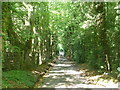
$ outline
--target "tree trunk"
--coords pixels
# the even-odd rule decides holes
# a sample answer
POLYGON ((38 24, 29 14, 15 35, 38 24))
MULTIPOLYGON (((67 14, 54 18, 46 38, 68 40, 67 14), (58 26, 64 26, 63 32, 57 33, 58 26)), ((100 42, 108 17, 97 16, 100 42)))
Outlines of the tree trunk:
POLYGON ((111 71, 111 65, 109 55, 109 47, 107 37, 107 33, 106 35, 107 31, 107 29, 106 25, 107 27, 106 22, 107 24, 106 16, 105 3, 103 2, 99 2, 97 5, 96 11, 99 15, 98 16, 98 21, 97 19, 99 34, 100 44, 102 47, 103 56, 102 57, 105 63, 107 71, 111 71))

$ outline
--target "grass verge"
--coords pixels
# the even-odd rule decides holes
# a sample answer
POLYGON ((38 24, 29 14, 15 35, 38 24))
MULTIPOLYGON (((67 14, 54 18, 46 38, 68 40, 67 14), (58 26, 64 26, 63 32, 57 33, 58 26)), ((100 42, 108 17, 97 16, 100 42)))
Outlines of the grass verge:
POLYGON ((12 71, 3 72, 3 73, 2 77, 3 75, 2 80, 2 88, 31 88, 37 80, 37 78, 29 71, 15 70, 10 70, 12 71))
POLYGON ((34 69, 30 71, 20 70, 12 70, 4 72, 2 74, 3 78, 2 76, 2 88, 33 88, 35 85, 39 80, 39 78, 40 78, 48 71, 50 67, 52 67, 54 62, 55 62, 54 60, 50 60, 46 62, 42 62, 44 63, 41 65, 40 65, 34 69))

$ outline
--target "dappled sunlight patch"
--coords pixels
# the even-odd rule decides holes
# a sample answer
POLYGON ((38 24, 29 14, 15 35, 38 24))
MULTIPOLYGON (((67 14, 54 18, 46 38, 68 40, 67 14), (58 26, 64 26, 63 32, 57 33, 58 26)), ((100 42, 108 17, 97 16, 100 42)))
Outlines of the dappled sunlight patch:
POLYGON ((69 64, 56 64, 58 65, 54 65, 57 66, 68 67, 73 66, 69 64))
POLYGON ((89 79, 95 79, 93 80, 100 78, 101 76, 102 75, 98 75, 94 76, 90 76, 89 79))
POLYGON ((56 64, 52 63, 48 63, 49 65, 54 66, 56 64))
POLYGON ((45 77, 56 76, 54 75, 59 76, 63 75, 65 74, 57 73, 52 73, 43 77, 45 77))
POLYGON ((96 85, 88 84, 90 85, 86 84, 74 84, 67 87, 70 88, 74 88, 72 87, 79 88, 105 88, 102 86, 96 85))
POLYGON ((55 88, 67 88, 67 83, 66 82, 63 82, 59 83, 56 85, 55 84, 55 88))
POLYGON ((116 85, 111 81, 110 80, 108 85, 107 84, 108 82, 106 81, 105 83, 101 80, 98 79, 100 78, 104 75, 101 74, 100 76, 97 72, 97 74, 93 73, 96 71, 88 71, 90 70, 86 68, 85 65, 81 65, 84 67, 80 68, 81 66, 79 68, 75 67, 75 65, 71 63, 75 63, 67 60, 65 61, 64 62, 61 58, 61 60, 58 60, 54 66, 49 73, 43 76, 44 77, 42 85, 38 87, 40 87, 57 88, 74 88, 72 87, 79 88, 106 88, 104 87, 110 88, 108 87, 110 85, 112 88, 116 88, 116 85), (114 84, 113 86, 110 84, 114 84))
POLYGON ((58 77, 56 76, 51 77, 54 78, 54 79, 58 77))
POLYGON ((41 72, 35 71, 33 69, 32 73, 35 74, 39 74, 41 72))
POLYGON ((66 85, 59 85, 54 88, 67 88, 66 85))
POLYGON ((70 64, 75 65, 73 62, 64 62, 64 64, 70 64))
POLYGON ((48 72, 55 73, 64 73, 65 71, 65 70, 53 71, 54 70, 48 72))
POLYGON ((105 79, 107 80, 100 78, 96 83, 96 84, 106 86, 104 87, 111 88, 118 88, 118 83, 115 83, 112 79, 110 80, 109 80, 105 79))
POLYGON ((73 81, 73 79, 72 79, 68 77, 67 76, 66 81, 73 81))
POLYGON ((100 85, 101 86, 109 88, 117 88, 117 82, 116 84, 117 81, 113 78, 111 77, 110 79, 110 76, 106 74, 104 74, 98 73, 90 68, 89 67, 87 64, 77 64, 77 68, 80 69, 77 71, 81 71, 81 70, 85 73, 81 73, 81 76, 83 76, 79 78, 83 78, 82 77, 87 80, 86 81, 85 83, 87 84, 88 81, 88 84, 100 85))
POLYGON ((80 72, 73 70, 66 70, 65 74, 68 75, 68 74, 73 75, 75 75, 83 73, 82 71, 80 72))
POLYGON ((93 75, 89 76, 85 76, 84 79, 85 77, 87 81, 85 83, 89 82, 87 83, 92 84, 102 86, 106 88, 117 88, 118 87, 117 83, 115 83, 114 79, 109 79, 111 80, 101 78, 104 76, 102 75, 93 75))

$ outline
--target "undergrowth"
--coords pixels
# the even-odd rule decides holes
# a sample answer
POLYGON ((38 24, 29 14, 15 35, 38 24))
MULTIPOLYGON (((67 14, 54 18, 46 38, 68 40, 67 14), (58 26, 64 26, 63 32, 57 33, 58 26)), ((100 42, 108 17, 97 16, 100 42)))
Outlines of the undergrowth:
POLYGON ((2 75, 3 76, 2 79, 2 88, 33 88, 34 86, 38 81, 41 76, 42 78, 43 73, 42 72, 46 73, 46 69, 47 71, 52 65, 49 63, 54 63, 54 60, 50 60, 47 62, 43 62, 43 64, 38 66, 34 69, 29 71, 21 70, 12 70, 3 72, 2 75))
POLYGON ((30 71, 14 70, 10 70, 12 71, 3 72, 3 73, 2 77, 3 75, 2 80, 2 87, 5 88, 22 88, 20 87, 24 88, 28 88, 33 87, 33 86, 37 80, 37 78, 33 75, 32 74, 30 71))

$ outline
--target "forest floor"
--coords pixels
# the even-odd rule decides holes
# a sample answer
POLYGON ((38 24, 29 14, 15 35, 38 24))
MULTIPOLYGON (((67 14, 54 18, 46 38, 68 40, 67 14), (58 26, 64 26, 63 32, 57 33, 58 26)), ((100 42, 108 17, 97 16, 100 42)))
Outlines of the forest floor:
POLYGON ((52 66, 52 63, 56 63, 55 62, 54 60, 50 60, 46 62, 43 62, 43 64, 36 67, 37 68, 32 69, 32 68, 29 70, 13 70, 5 71, 1 74, 3 75, 2 80, 2 88, 31 88, 35 86, 33 85, 37 84, 35 83, 39 81, 37 80, 42 77, 45 73, 47 73, 52 66))
POLYGON ((102 73, 101 75, 96 75, 94 71, 88 71, 85 67, 85 65, 76 65, 74 62, 67 59, 63 57, 58 57, 58 59, 54 65, 55 66, 51 68, 49 72, 44 75, 42 79, 37 83, 35 87, 38 88, 113 88, 117 89, 118 87, 118 86, 117 82, 113 79, 105 79, 101 78, 103 77, 102 73))

